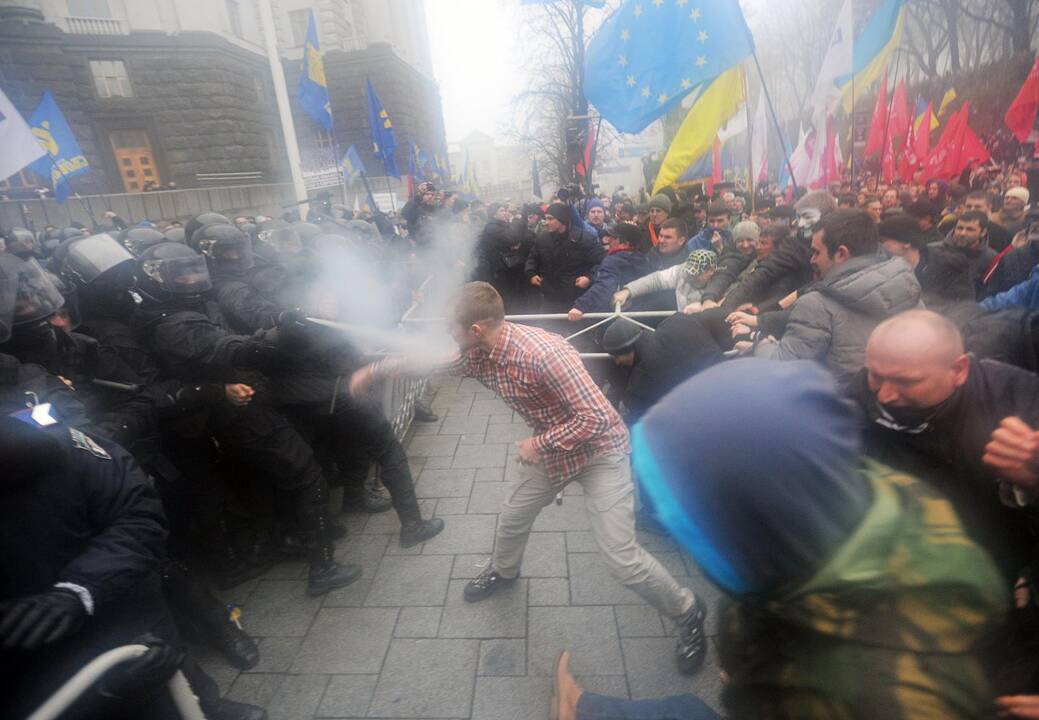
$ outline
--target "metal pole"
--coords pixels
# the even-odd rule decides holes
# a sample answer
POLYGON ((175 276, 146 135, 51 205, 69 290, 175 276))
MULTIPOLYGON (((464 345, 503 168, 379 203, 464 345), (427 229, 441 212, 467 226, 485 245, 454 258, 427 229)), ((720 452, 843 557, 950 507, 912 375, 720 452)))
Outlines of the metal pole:
POLYGON ((306 217, 308 213, 307 193, 300 166, 300 154, 283 71, 278 51, 270 0, 259 0, 258 5, 261 23, 263 30, 267 54, 272 77, 282 130, 285 141, 295 198, 299 205, 300 217, 306 217))
POLYGON ((764 94, 773 123, 779 137, 781 146, 793 189, 795 195, 797 194, 798 188, 782 131, 770 96, 756 52, 755 51, 752 55, 762 86, 762 91, 764 94))
POLYGON ((396 213, 396 210, 394 197, 389 180, 388 173, 385 177, 386 184, 390 199, 392 212, 396 213))
MULTIPOLYGON (((887 152, 889 127, 890 120, 894 103, 894 97, 895 91, 894 88, 889 99, 889 104, 885 116, 885 121, 883 141, 880 158, 880 168, 879 177, 882 182, 884 179, 884 158, 887 152)), ((894 72, 892 78, 893 82, 897 77, 901 56, 896 48, 896 58, 894 72)), ((894 152, 892 147, 892 159, 894 163, 894 152)))
POLYGON ((751 203, 750 208, 752 214, 755 209, 754 175, 753 168, 754 164, 753 153, 753 134, 755 129, 753 123, 750 112, 748 85, 745 71, 742 75, 742 83, 743 87, 745 111, 748 131, 747 134, 748 184, 748 190, 750 194, 751 203))

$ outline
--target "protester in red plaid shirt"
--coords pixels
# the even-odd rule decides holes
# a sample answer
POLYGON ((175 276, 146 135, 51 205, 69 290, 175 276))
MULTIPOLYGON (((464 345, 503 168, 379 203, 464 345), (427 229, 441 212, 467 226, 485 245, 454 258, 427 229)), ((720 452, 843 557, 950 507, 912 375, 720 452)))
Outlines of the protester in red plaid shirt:
MULTIPOLYGON (((490 283, 476 282, 465 285, 449 318, 452 334, 462 351, 447 367, 448 371, 475 378, 497 394, 532 427, 535 435, 518 442, 518 459, 529 471, 511 486, 500 515, 493 558, 488 567, 464 589, 466 601, 480 601, 517 578, 530 530, 538 514, 570 481, 581 484, 593 536, 613 576, 679 625, 678 654, 679 669, 692 674, 702 663, 707 651, 704 630, 705 608, 690 590, 680 586, 666 569, 637 542, 634 524, 634 490, 630 474, 628 433, 624 423, 589 376, 576 350, 557 334, 504 321, 503 300, 490 283)), ((351 381, 351 392, 359 393, 375 379, 408 372, 410 363, 404 358, 389 358, 357 371, 351 381)))

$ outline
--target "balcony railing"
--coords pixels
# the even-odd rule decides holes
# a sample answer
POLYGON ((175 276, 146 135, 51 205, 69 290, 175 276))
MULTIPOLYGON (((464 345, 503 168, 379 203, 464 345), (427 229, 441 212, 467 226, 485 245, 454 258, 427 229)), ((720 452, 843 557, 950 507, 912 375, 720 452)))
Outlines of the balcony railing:
POLYGON ((67 30, 70 34, 93 35, 119 35, 128 34, 123 25, 122 21, 118 19, 108 18, 82 17, 65 17, 67 30))

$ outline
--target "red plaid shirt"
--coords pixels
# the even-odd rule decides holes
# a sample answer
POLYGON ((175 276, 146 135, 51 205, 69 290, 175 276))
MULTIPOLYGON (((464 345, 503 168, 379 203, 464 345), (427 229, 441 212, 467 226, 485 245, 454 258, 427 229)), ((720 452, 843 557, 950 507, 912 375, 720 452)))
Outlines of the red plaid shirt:
POLYGON ((565 483, 581 471, 593 457, 610 453, 630 453, 628 430, 621 418, 589 376, 576 350, 561 336, 541 329, 505 322, 495 346, 489 353, 481 348, 467 350, 451 368, 453 372, 473 377, 497 394, 535 430, 534 444, 543 457, 546 474, 554 483, 565 483))

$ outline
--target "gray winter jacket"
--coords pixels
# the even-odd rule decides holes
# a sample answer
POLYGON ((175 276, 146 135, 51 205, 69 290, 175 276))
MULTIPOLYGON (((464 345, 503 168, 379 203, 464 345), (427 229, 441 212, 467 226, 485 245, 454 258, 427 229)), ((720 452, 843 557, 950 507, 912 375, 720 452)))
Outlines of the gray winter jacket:
POLYGON ((697 287, 694 283, 694 277, 687 272, 684 263, 666 268, 643 276, 627 284, 626 288, 630 291, 632 299, 667 289, 675 290, 676 308, 679 312, 690 303, 701 301, 704 286, 697 287))
POLYGON ((786 329, 780 341, 763 341, 755 348, 755 355, 779 360, 812 359, 824 362, 842 385, 863 367, 865 345, 873 329, 883 320, 897 313, 920 306, 921 288, 911 268, 903 259, 871 255, 855 258, 835 267, 807 293, 796 300, 792 307, 786 329))

